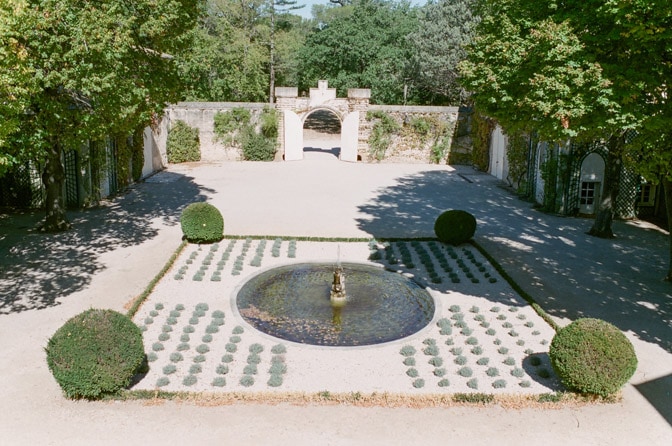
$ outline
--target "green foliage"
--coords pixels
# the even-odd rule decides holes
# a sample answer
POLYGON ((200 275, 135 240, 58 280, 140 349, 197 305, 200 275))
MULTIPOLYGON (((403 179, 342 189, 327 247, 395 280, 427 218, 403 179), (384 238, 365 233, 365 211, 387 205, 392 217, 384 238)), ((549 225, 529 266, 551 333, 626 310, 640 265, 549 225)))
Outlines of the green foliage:
POLYGON ((513 186, 516 187, 518 192, 521 193, 525 191, 529 148, 530 143, 528 139, 524 134, 518 133, 507 134, 507 141, 508 141, 506 153, 509 169, 508 177, 513 186))
POLYGON ((217 112, 214 117, 214 126, 213 128, 216 138, 224 144, 240 147, 242 134, 250 125, 251 119, 251 114, 249 110, 241 107, 236 107, 231 110, 224 112, 217 112))
POLYGON ((182 212, 180 222, 185 239, 192 243, 211 243, 221 240, 223 235, 224 225, 223 217, 217 208, 208 203, 202 202, 189 204, 182 212))
MULTIPOLYGON (((406 36, 417 28, 418 24, 415 12, 408 3, 392 1, 360 1, 331 17, 329 22, 314 28, 299 53, 300 90, 305 91, 316 85, 318 80, 325 79, 329 81, 329 85, 337 89, 339 97, 345 97, 348 88, 371 88, 371 102, 379 104, 401 104, 404 100, 405 78, 410 77, 412 46, 406 36)), ((420 90, 409 86, 407 101, 413 103, 420 99, 420 90)))
POLYGON ((616 393, 633 375, 637 366, 637 360, 633 346, 624 334, 614 326, 602 320, 586 318, 577 320, 557 332, 551 343, 549 354, 552 366, 566 387, 584 393, 606 396, 616 393))
POLYGON ((278 134, 278 125, 279 125, 277 113, 275 109, 267 107, 265 107, 262 111, 259 118, 260 124, 260 131, 263 136, 268 139, 272 141, 276 141, 278 134))
POLYGON ((506 381, 502 379, 498 379, 500 380, 495 380, 492 384, 493 388, 498 389, 507 387, 506 386, 506 381))
POLYGON ((432 125, 430 121, 423 117, 415 117, 411 119, 410 125, 415 133, 423 139, 427 137, 432 129, 432 125))
POLYGON ((278 387, 282 385, 283 381, 282 375, 276 374, 271 374, 267 383, 269 387, 278 387))
POLYGON ((176 61, 182 78, 187 85, 185 95, 187 100, 205 101, 258 102, 268 100, 269 72, 268 73, 270 31, 268 22, 263 18, 266 13, 264 1, 256 0, 244 3, 227 0, 219 0, 208 5, 197 28, 192 31, 193 45, 190 52, 176 61))
POLYGON ((271 349, 271 351, 272 353, 277 355, 286 353, 286 347, 282 344, 275 344, 271 349))
POLYGON ((262 134, 256 132, 254 128, 248 127, 243 132, 241 139, 241 145, 243 157, 245 160, 252 161, 271 161, 274 159, 276 148, 276 138, 268 138, 262 134))
POLYGON ((547 4, 540 8, 538 2, 524 1, 515 3, 486 0, 482 6, 482 19, 467 60, 461 63, 460 68, 464 85, 475 93, 473 97, 478 108, 501 123, 507 130, 527 132, 536 130, 542 139, 553 142, 597 131, 618 121, 625 122, 612 83, 616 79, 608 77, 609 70, 603 63, 613 56, 604 53, 611 53, 609 31, 594 17, 587 23, 587 17, 593 15, 597 6, 595 1, 547 4), (580 10, 592 3, 586 10, 580 10))
POLYGON ((412 356, 416 353, 416 349, 412 346, 410 345, 406 345, 401 348, 400 353, 402 356, 406 356, 407 357, 412 356))
POLYGON ((226 112, 218 112, 214 118, 214 131, 218 140, 225 144, 241 148, 243 159, 254 161, 270 161, 274 160, 278 131, 278 118, 274 109, 266 107, 261 111, 259 118, 259 132, 252 120, 252 115, 249 110, 238 107, 226 112))
POLYGON ((450 210, 442 213, 437 219, 434 225, 434 230, 437 237, 441 242, 457 245, 464 243, 473 237, 476 230, 476 220, 472 214, 462 210, 450 210))
POLYGON ((472 129, 471 133, 473 142, 472 144, 471 161, 477 168, 483 171, 487 171, 489 167, 489 161, 491 134, 495 127, 495 121, 485 116, 477 110, 472 115, 472 129))
POLYGON ((376 110, 374 111, 368 111, 366 117, 367 121, 374 121, 369 140, 370 153, 374 159, 380 161, 384 159, 387 150, 392 142, 392 135, 396 134, 402 127, 386 112, 376 110))
POLYGON ((246 374, 241 377, 240 381, 239 381, 241 385, 245 387, 249 387, 253 385, 255 381, 253 376, 248 374, 246 374))
POLYGON ((476 393, 458 393, 453 396, 453 401, 457 402, 466 403, 489 404, 494 402, 494 397, 492 394, 476 393))
POLYGON ((60 159, 66 150, 83 147, 90 141, 100 141, 106 136, 131 133, 141 125, 145 125, 168 104, 180 100, 181 87, 174 64, 162 55, 168 54, 179 57, 190 44, 188 34, 198 18, 199 4, 198 0, 154 0, 90 2, 84 6, 80 0, 45 0, 28 5, 23 2, 0 2, 0 82, 3 99, 0 103, 0 174, 8 166, 31 160, 40 162, 48 173, 43 178, 47 192, 45 229, 51 232, 69 228, 63 204, 63 170, 60 159))
POLYGON ((145 356, 141 331, 128 317, 111 310, 90 309, 68 320, 49 340, 45 349, 49 368, 67 397, 77 399, 97 399, 109 394, 114 394, 128 385, 134 375, 142 366, 145 356))
POLYGON ((458 370, 458 374, 463 377, 471 377, 473 374, 473 370, 469 367, 463 367, 458 370))
POLYGON ((414 48, 412 60, 413 72, 413 82, 427 100, 434 104, 459 105, 466 98, 466 94, 458 82, 457 64, 466 57, 466 45, 471 41, 478 18, 475 12, 476 0, 439 0, 428 4, 420 11, 418 28, 408 36, 409 41, 414 48))
POLYGON ((185 121, 177 120, 170 129, 166 145, 167 158, 170 163, 194 162, 201 160, 199 134, 198 129, 190 127, 185 121))

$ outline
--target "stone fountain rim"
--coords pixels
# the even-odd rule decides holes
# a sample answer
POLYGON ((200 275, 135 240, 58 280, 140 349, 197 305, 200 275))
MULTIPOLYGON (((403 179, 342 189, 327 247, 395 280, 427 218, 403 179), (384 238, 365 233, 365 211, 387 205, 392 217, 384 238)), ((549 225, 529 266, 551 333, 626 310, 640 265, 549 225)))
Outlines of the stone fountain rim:
POLYGON ((242 278, 231 293, 229 301, 231 311, 238 325, 244 325, 245 329, 253 330, 257 334, 271 341, 307 348, 313 348, 321 350, 327 349, 352 350, 359 350, 386 347, 405 344, 415 338, 422 338, 424 333, 430 331, 441 317, 443 304, 441 300, 436 297, 433 290, 417 280, 412 276, 370 261, 365 262, 357 261, 341 260, 340 264, 349 264, 369 266, 400 275, 412 282, 428 293, 433 301, 435 310, 432 318, 426 326, 416 332, 405 337, 387 342, 357 346, 320 345, 301 343, 273 336, 260 330, 251 324, 240 314, 237 303, 237 297, 240 290, 250 280, 268 271, 289 266, 315 263, 320 264, 330 263, 337 264, 332 258, 328 259, 305 260, 290 262, 264 267, 242 278))

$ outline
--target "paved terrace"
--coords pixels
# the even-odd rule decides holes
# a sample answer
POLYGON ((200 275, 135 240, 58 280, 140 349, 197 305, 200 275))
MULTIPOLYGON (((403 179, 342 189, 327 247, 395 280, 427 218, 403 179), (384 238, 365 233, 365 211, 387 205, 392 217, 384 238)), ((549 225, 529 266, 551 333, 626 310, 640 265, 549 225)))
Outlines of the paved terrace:
POLYGON ((40 235, 33 230, 42 215, 35 213, 0 215, 0 337, 3 347, 0 394, 0 437, 4 444, 219 444, 235 441, 239 444, 444 444, 448 442, 489 445, 525 443, 611 445, 668 445, 672 437, 672 286, 661 281, 669 259, 667 234, 652 226, 636 222, 615 222, 616 240, 595 239, 585 234, 592 222, 542 214, 504 189, 493 177, 468 169, 443 166, 349 164, 313 155, 304 161, 291 163, 237 163, 173 166, 100 208, 71 214, 75 229, 64 234, 40 235), (639 358, 638 370, 617 404, 548 410, 489 407, 411 408, 354 407, 338 405, 238 404, 206 408, 201 404, 144 401, 91 403, 66 401, 46 367, 43 349, 50 336, 70 317, 93 306, 120 310, 145 288, 180 243, 179 215, 182 208, 193 201, 208 199, 224 213, 226 234, 343 237, 404 237, 433 236, 433 221, 444 209, 462 208, 476 215, 479 225, 476 238, 541 306, 562 325, 579 317, 600 317, 616 325, 632 339, 639 358))

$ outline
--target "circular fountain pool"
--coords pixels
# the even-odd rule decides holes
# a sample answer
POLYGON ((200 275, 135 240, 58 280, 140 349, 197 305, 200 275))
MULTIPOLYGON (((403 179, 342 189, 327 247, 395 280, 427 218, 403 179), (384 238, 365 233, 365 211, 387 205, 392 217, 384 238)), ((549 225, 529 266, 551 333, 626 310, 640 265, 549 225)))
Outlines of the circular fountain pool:
POLYGON ((287 340, 307 344, 330 346, 352 346, 369 345, 393 341, 410 335, 427 326, 434 316, 435 304, 430 294, 413 281, 400 274, 369 265, 346 263, 342 264, 346 296, 345 303, 333 304, 330 298, 335 265, 330 263, 305 263, 279 267, 262 272, 245 283, 237 293, 236 302, 240 314, 249 323, 264 333, 287 340))

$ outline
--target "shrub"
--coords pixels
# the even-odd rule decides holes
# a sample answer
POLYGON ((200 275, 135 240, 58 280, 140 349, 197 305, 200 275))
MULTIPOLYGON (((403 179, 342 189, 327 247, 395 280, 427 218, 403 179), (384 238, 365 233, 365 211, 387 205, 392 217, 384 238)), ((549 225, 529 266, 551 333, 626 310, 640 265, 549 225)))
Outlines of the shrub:
POLYGON ((210 204, 203 202, 197 202, 189 205, 184 209, 181 215, 181 226, 185 239, 193 243, 209 243, 219 241, 223 237, 224 224, 223 217, 217 208, 210 204))
POLYGON ((450 210, 442 213, 435 221, 434 230, 437 237, 440 241, 454 245, 462 244, 472 238, 476 230, 476 220, 474 216, 467 212, 462 210, 450 210))
POLYGON ((578 320, 559 330, 552 340, 549 352, 551 363, 564 385, 571 389, 584 393, 606 396, 616 393, 633 375, 637 366, 637 360, 633 346, 623 333, 614 326, 602 320, 586 318, 578 320))
POLYGON ((251 161, 273 161, 276 149, 276 138, 268 138, 261 134, 256 132, 253 127, 249 126, 244 130, 241 140, 241 144, 243 159, 251 161))
POLYGON ((177 120, 170 130, 167 141, 166 151, 169 163, 176 163, 200 161, 201 157, 200 151, 199 130, 191 127, 183 121, 177 120))
POLYGON ((406 345, 401 348, 400 353, 403 356, 412 356, 416 353, 416 349, 412 346, 408 345, 406 345))
POLYGON ((141 330, 126 316, 112 310, 90 309, 70 319, 49 339, 46 349, 48 367, 68 398, 97 399, 107 394, 114 394, 129 384, 134 374, 139 371, 144 362, 145 356, 141 330))
POLYGON ((246 128, 250 125, 251 115, 250 111, 243 108, 237 107, 227 112, 217 112, 214 117, 213 122, 213 129, 217 139, 225 145, 232 145, 236 146, 240 145, 240 130, 246 128))
POLYGON ((275 141, 278 135, 278 117, 275 109, 265 107, 262 111, 259 118, 260 122, 260 130, 262 135, 267 138, 275 141))
POLYGON ((274 354, 282 354, 286 353, 286 347, 282 344, 277 344, 272 347, 271 352, 274 354))

